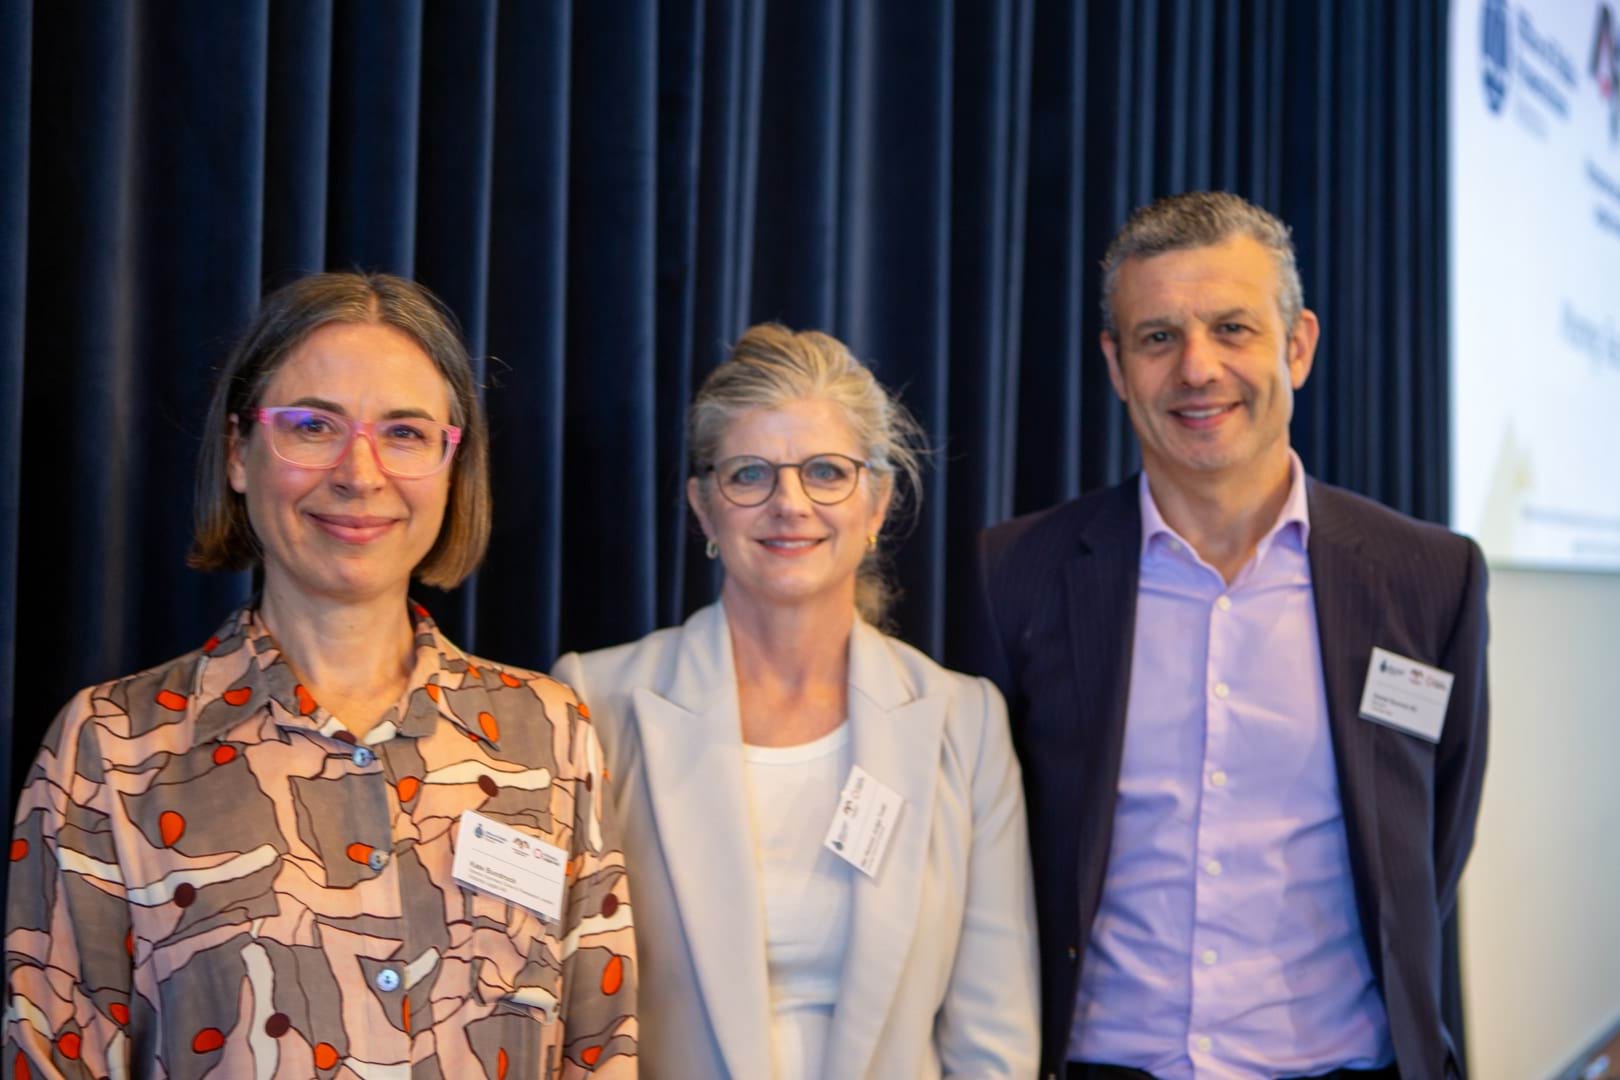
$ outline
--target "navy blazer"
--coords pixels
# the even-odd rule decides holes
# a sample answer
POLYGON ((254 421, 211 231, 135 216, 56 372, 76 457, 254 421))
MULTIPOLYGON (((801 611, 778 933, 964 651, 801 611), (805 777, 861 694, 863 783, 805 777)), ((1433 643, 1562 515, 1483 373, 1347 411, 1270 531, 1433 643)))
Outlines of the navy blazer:
MULTIPOLYGON (((1332 740, 1358 912, 1371 966, 1383 996, 1398 1064, 1406 1080, 1462 1075, 1441 1011, 1442 924, 1454 906, 1457 882, 1472 843, 1485 764, 1487 725, 1485 566, 1478 545, 1439 526, 1422 523, 1347 491, 1311 479, 1306 488, 1311 526, 1308 547, 1332 740), (1359 718, 1359 703, 1371 651, 1375 645, 1440 668, 1456 676, 1439 744, 1359 718)), ((985 530, 977 550, 977 588, 961 668, 990 676, 1007 700, 1026 787, 1041 951, 1043 1076, 1061 1076, 1071 1030, 1080 965, 1099 904, 1110 846, 1125 727, 1141 541, 1138 479, 985 530)))

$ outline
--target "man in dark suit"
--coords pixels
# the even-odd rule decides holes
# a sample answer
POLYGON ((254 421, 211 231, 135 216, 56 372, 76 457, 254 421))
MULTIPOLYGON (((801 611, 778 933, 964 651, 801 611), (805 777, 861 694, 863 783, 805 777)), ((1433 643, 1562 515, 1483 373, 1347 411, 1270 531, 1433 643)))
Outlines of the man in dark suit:
POLYGON ((1042 955, 1043 1075, 1050 1078, 1375 1076, 1425 1080, 1461 1075, 1441 1014, 1441 934, 1472 839, 1486 754, 1486 571, 1475 543, 1310 478, 1288 444, 1293 395, 1309 375, 1320 327, 1305 307, 1286 225, 1229 193, 1192 193, 1143 207, 1129 220, 1104 259, 1102 353, 1142 445, 1143 473, 1117 486, 987 530, 978 548, 978 603, 966 667, 991 675, 1008 700, 1028 798, 1042 955))

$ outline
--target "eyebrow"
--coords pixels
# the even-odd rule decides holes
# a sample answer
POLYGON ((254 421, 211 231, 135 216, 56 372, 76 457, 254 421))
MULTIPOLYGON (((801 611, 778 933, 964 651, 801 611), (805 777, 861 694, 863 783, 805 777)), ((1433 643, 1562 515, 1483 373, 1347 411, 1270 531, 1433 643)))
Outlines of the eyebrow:
MULTIPOLYGON (((1195 316, 1198 321, 1206 325, 1210 325, 1237 320, 1255 321, 1259 317, 1253 309, 1241 305, 1224 309, 1208 314, 1199 314, 1195 316)), ((1129 332, 1134 336, 1159 330, 1176 330, 1185 326, 1185 320, 1177 316, 1162 315, 1144 319, 1132 325, 1129 332)))
POLYGON ((1156 316, 1141 320, 1131 326, 1130 331, 1133 336, 1141 334, 1145 332, 1162 329, 1178 329, 1184 324, 1184 320, 1171 316, 1156 316))
POLYGON ((1207 323, 1219 323, 1241 319, 1252 320, 1257 319, 1256 311, 1245 306, 1237 306, 1216 312, 1202 320, 1207 323))
MULTIPOLYGON (((318 409, 346 417, 349 415, 343 406, 330 400, 306 396, 289 403, 289 407, 318 409)), ((439 422, 430 412, 419 408, 397 408, 388 411, 380 418, 387 420, 413 418, 439 422)))

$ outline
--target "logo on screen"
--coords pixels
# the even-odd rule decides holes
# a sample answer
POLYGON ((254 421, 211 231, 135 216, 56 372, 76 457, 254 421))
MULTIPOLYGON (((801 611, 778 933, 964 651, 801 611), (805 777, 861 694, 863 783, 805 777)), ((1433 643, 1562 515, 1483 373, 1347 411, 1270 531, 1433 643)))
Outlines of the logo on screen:
POLYGON ((1612 144, 1620 141, 1620 23, 1609 3, 1599 5, 1589 65, 1590 73, 1596 81, 1600 95, 1609 107, 1609 131, 1612 144))
POLYGON ((1482 13, 1482 58, 1483 80, 1487 105, 1492 113, 1500 112, 1507 94, 1510 56, 1510 21, 1506 0, 1485 0, 1482 13))

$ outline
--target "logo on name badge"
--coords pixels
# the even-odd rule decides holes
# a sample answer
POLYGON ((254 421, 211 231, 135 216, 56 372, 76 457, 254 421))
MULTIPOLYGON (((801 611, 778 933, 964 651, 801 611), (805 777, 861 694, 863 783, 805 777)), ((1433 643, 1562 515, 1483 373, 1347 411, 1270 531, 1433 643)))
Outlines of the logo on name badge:
POLYGON ((869 877, 876 877, 893 835, 904 800, 893 790, 855 764, 842 791, 824 842, 825 847, 869 877))
POLYGON ((1434 742, 1439 740, 1454 679, 1453 674, 1381 648, 1373 648, 1358 713, 1364 718, 1434 742))
POLYGON ((566 886, 566 866, 568 852, 540 838, 519 836, 514 830, 468 809, 461 815, 454 847, 452 877, 463 886, 527 908, 548 921, 557 921, 561 915, 566 886))

